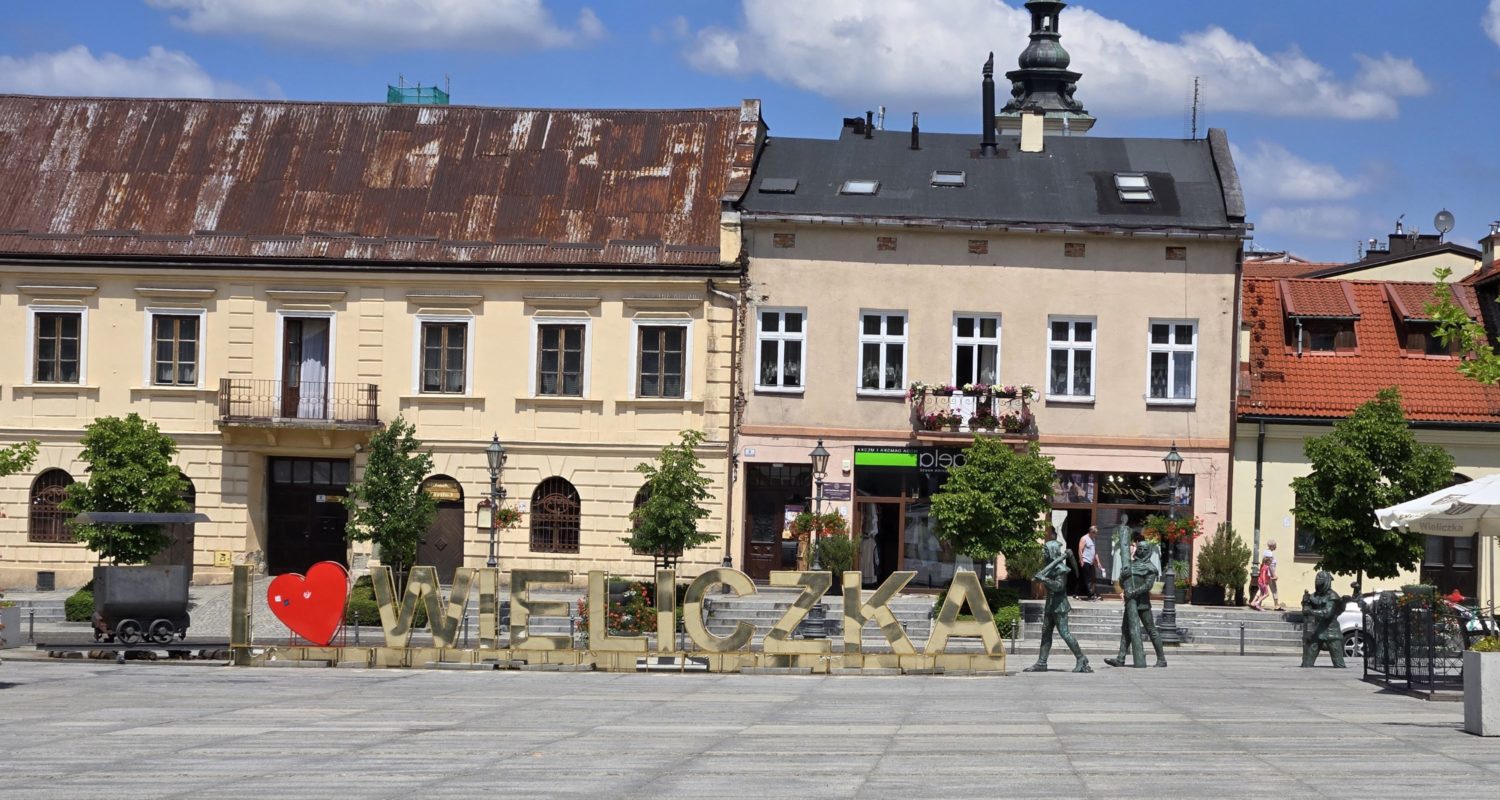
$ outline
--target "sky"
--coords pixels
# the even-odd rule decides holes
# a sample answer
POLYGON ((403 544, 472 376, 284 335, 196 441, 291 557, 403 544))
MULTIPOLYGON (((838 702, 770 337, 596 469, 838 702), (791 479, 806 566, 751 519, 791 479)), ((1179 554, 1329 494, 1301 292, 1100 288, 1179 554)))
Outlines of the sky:
MULTIPOLYGON (((454 103, 503 106, 664 108, 738 105, 742 98, 759 98, 772 136, 836 137, 841 118, 885 106, 889 128, 907 128, 915 110, 925 131, 978 132, 980 67, 991 50, 1002 73, 1024 49, 1029 22, 1018 0, 140 0, 9 0, 0 40, 0 91, 34 94, 383 101, 387 84, 449 85, 454 103)), ((1458 220, 1450 240, 1472 246, 1500 216, 1500 91, 1500 0, 1335 0, 1331 2, 1158 0, 1100 0, 1070 5, 1058 24, 1080 80, 1076 96, 1098 120, 1091 135, 1187 138, 1194 77, 1200 85, 1199 128, 1226 128, 1245 190, 1256 246, 1322 261, 1353 261, 1359 241, 1385 237, 1403 214, 1406 230, 1434 231, 1433 216, 1446 207, 1458 220)))

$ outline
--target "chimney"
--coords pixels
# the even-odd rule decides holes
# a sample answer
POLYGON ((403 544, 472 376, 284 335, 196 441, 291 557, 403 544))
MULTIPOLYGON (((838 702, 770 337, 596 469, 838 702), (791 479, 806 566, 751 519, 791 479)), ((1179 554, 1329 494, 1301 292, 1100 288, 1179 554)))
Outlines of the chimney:
POLYGON ((1044 115, 1041 109, 1034 107, 1022 110, 1020 115, 1021 125, 1020 141, 1019 150, 1024 153, 1038 153, 1044 150, 1044 115))
POLYGON ((983 116, 982 129, 981 155, 988 156, 993 156, 997 154, 996 134, 995 130, 996 116, 995 85, 993 75, 993 52, 990 52, 983 68, 982 95, 983 116))
POLYGON ((864 133, 864 138, 869 139, 873 139, 874 120, 873 122, 874 112, 867 109, 864 133))
POLYGON ((1500 262, 1500 221, 1491 222, 1489 234, 1478 242, 1482 255, 1481 271, 1488 273, 1496 269, 1500 262))
POLYGON ((910 150, 920 150, 918 116, 918 112, 912 112, 912 119, 911 135, 910 150))

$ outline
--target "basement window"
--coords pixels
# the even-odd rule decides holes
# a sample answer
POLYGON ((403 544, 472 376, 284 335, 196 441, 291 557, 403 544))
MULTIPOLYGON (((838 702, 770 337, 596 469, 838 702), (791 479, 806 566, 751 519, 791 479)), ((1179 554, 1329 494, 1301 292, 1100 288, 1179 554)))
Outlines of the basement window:
POLYGON ((947 171, 940 170, 932 172, 931 183, 932 187, 953 188, 963 188, 966 184, 966 175, 964 171, 947 171))
POLYGON ((879 180, 863 179, 855 179, 851 180, 847 180, 841 185, 840 194, 845 195, 867 195, 872 196, 877 194, 880 184, 879 180))
POLYGON ((1114 177, 1116 187, 1121 201, 1126 202, 1154 202, 1154 197, 1148 179, 1145 175, 1137 173, 1116 173, 1114 177))

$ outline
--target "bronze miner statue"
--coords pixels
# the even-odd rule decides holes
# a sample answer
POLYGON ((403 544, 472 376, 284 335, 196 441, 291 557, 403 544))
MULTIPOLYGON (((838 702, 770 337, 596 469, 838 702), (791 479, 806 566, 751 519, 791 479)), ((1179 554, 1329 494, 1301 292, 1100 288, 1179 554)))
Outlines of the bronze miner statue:
POLYGON ((1347 600, 1338 595, 1332 588, 1332 575, 1326 571, 1319 571, 1315 579, 1315 589, 1313 593, 1304 592, 1302 603, 1303 625, 1303 656, 1301 666, 1305 668, 1314 666, 1319 651, 1326 649, 1330 655, 1334 668, 1345 668, 1342 634, 1336 620, 1345 609, 1347 600))
POLYGON ((1032 666, 1025 668, 1025 672, 1048 672, 1047 662, 1050 652, 1054 627, 1075 657, 1076 662, 1073 673, 1089 673, 1093 671, 1075 638, 1070 632, 1068 621, 1071 607, 1067 594, 1067 581, 1072 568, 1069 562, 1069 555, 1062 542, 1056 539, 1045 542, 1044 549, 1049 563, 1032 578, 1044 584, 1048 591, 1043 612, 1043 626, 1038 659, 1032 666))
POLYGON ((1122 622, 1120 646, 1117 657, 1105 659, 1105 663, 1117 667, 1124 667, 1127 648, 1131 650, 1134 668, 1146 667, 1142 633, 1143 627, 1153 645, 1157 658, 1154 667, 1167 667, 1161 639, 1154 622, 1150 596, 1150 591, 1159 574, 1158 568, 1153 564, 1154 544, 1143 540, 1136 542, 1132 559, 1121 572, 1120 579, 1124 595, 1124 616, 1122 622))

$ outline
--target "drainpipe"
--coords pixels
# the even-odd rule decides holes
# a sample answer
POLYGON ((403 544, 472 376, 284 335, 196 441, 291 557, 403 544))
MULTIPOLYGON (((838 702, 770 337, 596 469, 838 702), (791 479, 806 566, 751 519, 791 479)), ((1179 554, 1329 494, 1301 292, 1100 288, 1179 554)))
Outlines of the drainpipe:
POLYGON ((1253 524, 1254 528, 1254 544, 1252 552, 1252 564, 1258 563, 1261 550, 1261 521, 1264 451, 1266 435, 1266 421, 1259 421, 1258 426, 1256 453, 1256 464, 1253 524))
POLYGON ((740 393, 740 360, 741 340, 744 318, 742 311, 745 283, 743 274, 740 279, 740 293, 736 295, 718 289, 711 278, 707 282, 707 290, 712 294, 732 303, 733 312, 730 367, 731 371, 730 390, 729 425, 727 440, 726 499, 722 566, 728 568, 732 566, 732 537, 734 518, 734 504, 738 454, 737 439, 740 412, 743 400, 740 393))

